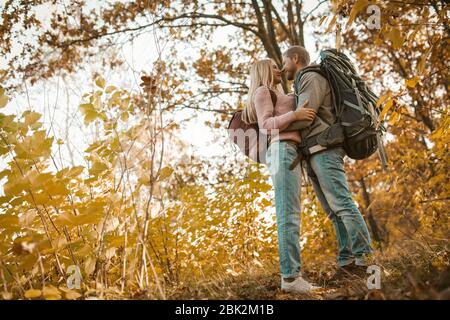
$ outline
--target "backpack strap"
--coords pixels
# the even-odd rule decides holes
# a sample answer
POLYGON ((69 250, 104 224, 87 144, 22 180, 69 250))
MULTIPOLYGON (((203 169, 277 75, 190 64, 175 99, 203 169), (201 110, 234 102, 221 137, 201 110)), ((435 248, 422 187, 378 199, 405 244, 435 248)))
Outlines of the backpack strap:
MULTIPOLYGON (((312 155, 316 153, 320 152, 329 148, 320 145, 317 141, 317 135, 306 139, 302 139, 302 141, 298 149, 298 155, 291 164, 288 170, 292 170, 304 159, 308 159, 312 155)), ((314 72, 319 74, 325 78, 328 82, 330 86, 331 96, 334 108, 336 113, 338 113, 337 106, 335 103, 335 99, 333 89, 329 79, 329 75, 326 69, 322 69, 321 65, 312 65, 303 69, 297 73, 294 83, 295 93, 295 103, 297 107, 298 103, 298 99, 299 93, 298 91, 302 77, 307 73, 314 72)))

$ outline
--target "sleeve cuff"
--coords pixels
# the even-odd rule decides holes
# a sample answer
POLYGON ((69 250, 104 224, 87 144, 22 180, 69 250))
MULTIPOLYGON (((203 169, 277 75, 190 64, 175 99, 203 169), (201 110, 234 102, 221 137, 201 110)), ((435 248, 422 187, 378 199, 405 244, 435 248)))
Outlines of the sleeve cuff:
POLYGON ((289 111, 287 114, 289 115, 288 118, 290 122, 294 122, 295 120, 295 115, 294 111, 289 111))

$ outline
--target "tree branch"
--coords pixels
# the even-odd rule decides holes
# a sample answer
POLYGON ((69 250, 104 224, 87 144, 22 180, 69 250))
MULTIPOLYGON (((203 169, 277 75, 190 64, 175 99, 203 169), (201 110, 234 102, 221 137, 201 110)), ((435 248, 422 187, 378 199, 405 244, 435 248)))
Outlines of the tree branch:
MULTIPOLYGON (((200 18, 211 19, 219 20, 225 22, 222 24, 213 26, 219 26, 232 25, 248 31, 254 34, 259 37, 260 35, 258 31, 253 29, 252 27, 257 27, 257 25, 238 22, 229 20, 220 15, 216 15, 200 13, 187 13, 178 16, 169 18, 165 17, 158 19, 151 23, 134 27, 122 29, 104 33, 100 33, 93 36, 81 39, 77 39, 66 42, 61 45, 61 47, 67 47, 79 43, 87 42, 108 36, 123 33, 132 32, 149 28, 159 24, 163 22, 172 22, 183 19, 196 19, 200 18)), ((174 25, 166 26, 169 27, 192 27, 198 25, 203 26, 208 23, 194 23, 187 25, 182 25, 178 26, 174 25)), ((165 27, 164 25, 159 27, 165 27)))

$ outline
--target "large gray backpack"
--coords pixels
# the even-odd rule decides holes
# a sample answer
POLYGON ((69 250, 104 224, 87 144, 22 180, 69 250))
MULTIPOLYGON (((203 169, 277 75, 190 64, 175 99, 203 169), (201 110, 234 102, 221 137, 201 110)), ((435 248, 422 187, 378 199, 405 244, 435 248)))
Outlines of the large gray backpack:
POLYGON ((348 156, 353 159, 364 159, 368 157, 378 150, 384 167, 387 161, 382 143, 381 136, 385 130, 378 118, 378 111, 375 107, 378 99, 376 95, 369 89, 364 81, 360 77, 349 59, 345 54, 334 49, 327 49, 320 52, 321 61, 320 64, 307 67, 303 69, 297 76, 296 83, 301 82, 301 78, 305 73, 312 72, 316 72, 320 74, 328 80, 330 86, 334 111, 336 118, 336 125, 340 126, 344 134, 344 148, 348 156))

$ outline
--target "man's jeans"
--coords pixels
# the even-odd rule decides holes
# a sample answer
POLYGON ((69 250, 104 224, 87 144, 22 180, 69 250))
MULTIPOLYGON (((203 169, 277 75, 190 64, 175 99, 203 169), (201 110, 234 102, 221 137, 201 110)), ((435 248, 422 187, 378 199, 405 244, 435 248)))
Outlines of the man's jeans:
POLYGON ((344 169, 344 160, 345 152, 343 148, 339 147, 337 148, 329 149, 312 155, 308 161, 308 174, 311 180, 316 194, 324 210, 332 221, 335 228, 339 251, 337 260, 339 266, 344 266, 353 263, 364 266, 366 265, 365 257, 372 252, 370 236, 365 222, 361 214, 352 198, 348 185, 344 169))
POLYGON ((281 274, 283 278, 294 277, 300 275, 300 247, 299 243, 300 225, 300 199, 301 177, 301 168, 298 164, 294 170, 289 170, 289 166, 297 156, 296 146, 290 142, 284 141, 275 141, 270 144, 266 154, 266 158, 274 188, 278 235, 278 243, 281 274))

